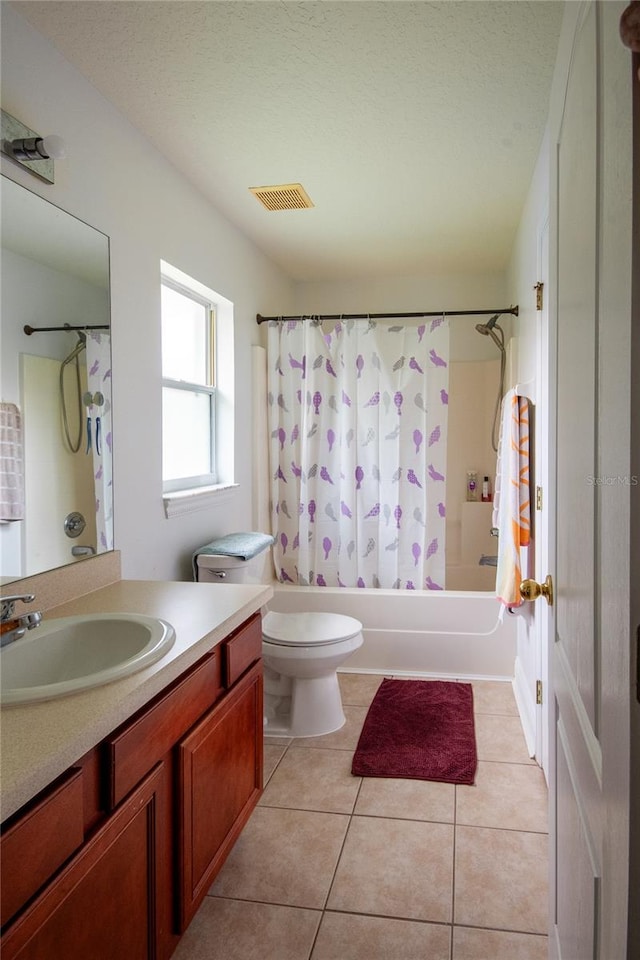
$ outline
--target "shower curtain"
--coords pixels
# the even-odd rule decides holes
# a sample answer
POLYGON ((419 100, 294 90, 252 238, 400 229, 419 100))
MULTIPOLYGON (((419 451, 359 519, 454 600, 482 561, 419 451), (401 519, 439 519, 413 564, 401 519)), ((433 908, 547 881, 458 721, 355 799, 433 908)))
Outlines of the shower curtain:
POLYGON ((277 579, 303 585, 443 590, 445 573, 445 479, 447 423, 449 328, 445 317, 418 324, 344 320, 325 330, 317 319, 268 323, 268 406, 270 441, 271 509, 277 579))
POLYGON ((92 447, 96 514, 96 528, 99 553, 113 548, 112 439, 111 382, 111 355, 109 334, 87 330, 86 349, 87 379, 87 387, 93 398, 94 402, 91 412, 93 423, 92 447), (98 434, 98 417, 100 421, 100 429, 98 434))

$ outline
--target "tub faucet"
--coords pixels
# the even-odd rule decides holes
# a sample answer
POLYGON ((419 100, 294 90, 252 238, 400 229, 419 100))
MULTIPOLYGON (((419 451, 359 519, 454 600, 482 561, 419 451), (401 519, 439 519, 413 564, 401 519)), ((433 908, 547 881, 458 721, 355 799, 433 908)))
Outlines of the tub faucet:
POLYGON ((479 565, 493 566, 497 567, 498 559, 497 555, 488 555, 482 554, 479 561, 479 565))
POLYGON ((2 647, 22 637, 26 631, 38 626, 42 619, 42 614, 38 611, 29 612, 15 617, 15 602, 31 603, 35 599, 35 595, 30 594, 1 597, 0 633, 0 646, 2 647))

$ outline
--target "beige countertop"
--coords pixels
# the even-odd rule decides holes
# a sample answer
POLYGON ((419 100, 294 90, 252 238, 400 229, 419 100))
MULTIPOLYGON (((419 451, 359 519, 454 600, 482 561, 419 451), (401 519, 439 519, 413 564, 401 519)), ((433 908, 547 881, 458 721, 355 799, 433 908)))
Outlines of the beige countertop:
POLYGON ((44 619, 87 613, 121 612, 146 614, 165 620, 173 626, 176 636, 173 646, 163 658, 140 672, 97 688, 48 701, 3 708, 0 713, 2 752, 1 756, 0 819, 6 819, 228 635, 233 630, 270 600, 273 588, 263 585, 225 584, 121 580, 48 611, 44 619))

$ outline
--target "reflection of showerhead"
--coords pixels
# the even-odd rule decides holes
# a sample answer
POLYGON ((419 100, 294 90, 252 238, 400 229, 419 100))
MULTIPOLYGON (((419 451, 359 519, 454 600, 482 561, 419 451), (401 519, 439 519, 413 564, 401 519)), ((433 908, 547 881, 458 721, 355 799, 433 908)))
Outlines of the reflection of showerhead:
POLYGON ((78 335, 78 341, 71 352, 62 362, 62 366, 65 366, 79 355, 79 354, 86 346, 86 334, 80 331, 76 334, 78 335))
POLYGON ((475 329, 484 336, 490 336, 503 354, 504 352, 504 333, 497 321, 500 314, 496 314, 485 324, 476 324, 475 329), (498 331, 500 335, 500 340, 498 337, 495 331, 498 331))

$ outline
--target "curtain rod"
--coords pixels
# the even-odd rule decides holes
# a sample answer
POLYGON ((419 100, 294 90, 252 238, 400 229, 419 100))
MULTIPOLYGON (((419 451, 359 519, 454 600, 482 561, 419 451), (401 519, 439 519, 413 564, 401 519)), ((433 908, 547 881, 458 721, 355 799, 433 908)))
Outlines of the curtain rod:
POLYGON ((23 328, 24 333, 29 336, 38 332, 53 332, 62 331, 62 332, 78 330, 82 331, 93 330, 106 330, 110 329, 110 325, 91 325, 77 326, 66 324, 61 326, 35 328, 29 325, 25 325, 23 328))
POLYGON ((278 321, 300 321, 310 319, 319 320, 384 319, 432 317, 451 316, 469 316, 510 314, 517 317, 519 313, 519 305, 512 306, 508 308, 497 309, 446 311, 448 310, 393 313, 372 313, 323 315, 315 314, 295 316, 268 316, 256 315, 256 321, 259 326, 262 322, 278 321))

